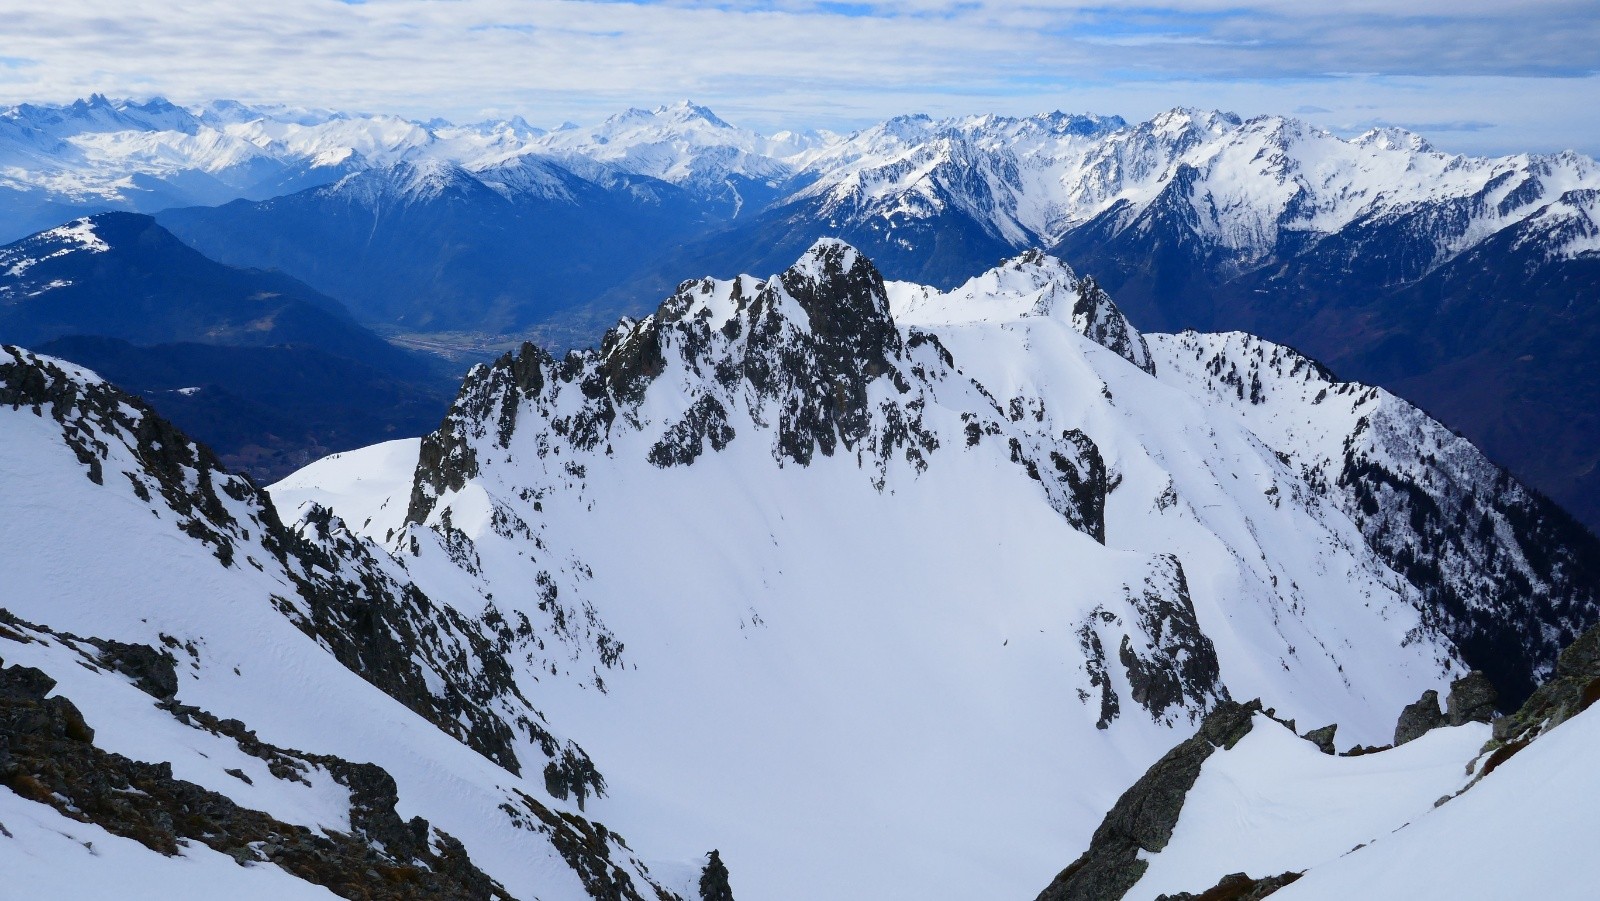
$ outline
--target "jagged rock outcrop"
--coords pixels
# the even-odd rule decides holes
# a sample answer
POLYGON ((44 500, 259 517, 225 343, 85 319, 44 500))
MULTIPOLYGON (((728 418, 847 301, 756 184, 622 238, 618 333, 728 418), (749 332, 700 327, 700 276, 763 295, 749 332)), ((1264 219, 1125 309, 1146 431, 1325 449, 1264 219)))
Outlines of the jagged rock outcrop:
POLYGON ((0 664, 0 732, 6 752, 0 758, 0 781, 23 798, 50 806, 71 819, 93 823, 168 856, 180 853, 180 841, 201 843, 242 862, 269 861, 300 878, 326 887, 341 897, 377 901, 438 898, 512 901, 500 886, 474 866, 459 842, 418 818, 403 822, 393 809, 398 799, 393 778, 376 766, 270 748, 264 750, 293 769, 320 768, 351 792, 350 834, 310 830, 240 806, 223 795, 173 777, 171 763, 144 763, 96 748, 94 734, 73 702, 59 695, 49 696, 56 682, 38 669, 0 664))
POLYGON ((1482 672, 1474 671, 1452 683, 1446 699, 1446 715, 1449 726, 1459 726, 1471 722, 1490 723, 1495 717, 1498 694, 1493 685, 1482 672))
POLYGON ((728 871, 721 858, 718 850, 714 849, 707 855, 707 861, 698 882, 700 901, 734 901, 734 896, 731 889, 728 871))
POLYGON ((1398 746, 1413 740, 1434 729, 1448 724, 1448 719, 1440 708, 1438 692, 1431 689, 1423 693, 1420 699, 1402 710, 1395 729, 1393 744, 1398 746))
POLYGON ((1251 731, 1253 715, 1261 710, 1259 701, 1242 704, 1224 700, 1205 718, 1196 735, 1175 746, 1119 798, 1095 832, 1089 847, 1079 859, 1060 873, 1038 897, 1038 901, 1113 901, 1121 898, 1142 876, 1148 863, 1138 858, 1140 851, 1159 852, 1170 839, 1188 792, 1198 779, 1203 762, 1220 748, 1230 748, 1251 731))
POLYGON ((1213 643, 1199 626, 1181 563, 1172 554, 1158 557, 1143 586, 1129 590, 1129 602, 1139 614, 1138 627, 1148 638, 1140 648, 1129 634, 1124 634, 1119 649, 1119 659, 1125 668, 1133 701, 1141 706, 1157 721, 1171 722, 1182 711, 1192 720, 1228 696, 1213 643))
POLYGON ((1143 709, 1156 722, 1171 725, 1183 720, 1194 722, 1228 696, 1213 643, 1199 626, 1181 564, 1174 555, 1160 555, 1152 560, 1143 583, 1125 586, 1125 600, 1134 617, 1129 621, 1102 606, 1092 611, 1078 626, 1075 633, 1085 658, 1086 677, 1093 691, 1079 690, 1080 701, 1097 701, 1101 712, 1096 726, 1105 730, 1124 709, 1110 674, 1108 648, 1114 648, 1129 687, 1129 701, 1143 709))
POLYGON ((1155 365, 1144 337, 1133 326, 1093 277, 1085 276, 1077 284, 1077 298, 1071 310, 1071 322, 1076 329, 1090 339, 1120 355, 1148 373, 1155 375, 1155 365))
POLYGON ((1475 671, 1452 682, 1447 697, 1446 710, 1440 710, 1438 691, 1429 689, 1417 701, 1403 709, 1397 722, 1393 744, 1398 747, 1432 730, 1444 726, 1458 726, 1471 722, 1489 723, 1493 718, 1498 696, 1494 687, 1483 673, 1475 671))
POLYGON ((809 465, 820 456, 853 455, 881 491, 892 465, 923 471, 941 444, 925 418, 944 390, 973 394, 977 404, 964 413, 968 446, 999 436, 1013 462, 1040 484, 1053 507, 1078 529, 1104 541, 1105 466, 1097 447, 1081 430, 1043 435, 1021 410, 1003 411, 984 389, 960 375, 950 354, 931 333, 896 326, 881 276, 872 262, 841 241, 821 239, 793 266, 771 279, 696 280, 685 282, 651 316, 639 321, 624 319, 591 351, 571 352, 559 362, 531 345, 471 372, 440 430, 424 439, 407 515, 409 524, 426 524, 440 497, 458 490, 479 472, 479 457, 488 448, 510 450, 524 416, 537 424, 520 450, 546 459, 562 447, 611 454, 618 434, 645 429, 655 436, 646 457, 656 467, 691 465, 702 453, 723 451, 745 433, 741 420, 772 436, 771 456, 781 465, 809 465), (649 388, 664 377, 686 393, 686 406, 669 422, 646 421, 641 410, 649 388))
POLYGON ((1496 749, 1518 748, 1583 711, 1600 699, 1600 626, 1586 632, 1564 650, 1557 659, 1554 676, 1538 688, 1519 710, 1493 721, 1494 735, 1490 745, 1496 749))
POLYGON ((1326 726, 1306 732, 1303 737, 1318 747, 1323 753, 1331 755, 1336 754, 1334 741, 1337 730, 1337 723, 1326 726))
POLYGON ((176 695, 179 687, 175 658, 170 650, 164 648, 159 650, 150 646, 110 641, 92 640, 101 649, 100 662, 131 678, 140 689, 158 699, 170 699, 176 695))

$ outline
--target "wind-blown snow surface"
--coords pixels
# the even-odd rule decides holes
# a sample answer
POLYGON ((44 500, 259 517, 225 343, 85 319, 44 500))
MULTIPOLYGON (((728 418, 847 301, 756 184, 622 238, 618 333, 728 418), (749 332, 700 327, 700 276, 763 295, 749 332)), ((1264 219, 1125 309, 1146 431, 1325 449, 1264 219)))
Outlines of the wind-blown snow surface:
POLYGON ((1140 853, 1150 866, 1124 897, 1128 901, 1148 901, 1166 893, 1203 891, 1227 874, 1243 872, 1257 879, 1299 872, 1302 876, 1273 895, 1292 901, 1365 897, 1480 899, 1579 899, 1593 897, 1600 864, 1578 847, 1591 832, 1592 810, 1587 802, 1600 790, 1592 752, 1600 737, 1600 716, 1586 711, 1544 735, 1479 778, 1489 756, 1482 750, 1491 730, 1483 723, 1436 729, 1397 748, 1353 758, 1325 755, 1272 720, 1258 714, 1252 731, 1234 747, 1210 755, 1185 799, 1170 841, 1159 853, 1140 853))
POLYGON ((154 853, 136 841, 66 817, 47 805, 31 802, 8 790, 0 792, 0 822, 7 834, 0 835, 0 865, 6 873, 6 891, 16 898, 116 898, 131 901, 167 901, 225 896, 240 901, 330 901, 338 897, 323 887, 297 879, 274 867, 240 867, 234 859, 196 843, 181 856, 170 858, 154 853))
POLYGON ((1512 898, 1579 899, 1592 897, 1600 880, 1600 866, 1583 845, 1592 834, 1592 799, 1600 795, 1600 775, 1594 765, 1594 749, 1600 740, 1600 715, 1591 709, 1543 736, 1503 764, 1466 793, 1364 849, 1325 866, 1313 867, 1301 880, 1281 891, 1285 901, 1360 897, 1379 885, 1386 896, 1401 898, 1512 898))
MULTIPOLYGON (((433 598, 491 596, 499 609, 527 614, 541 638, 516 649, 526 693, 593 756, 610 789, 590 810, 652 853, 682 859, 718 846, 742 899, 1030 897, 1088 837, 1104 809, 1221 694, 1263 697, 1304 724, 1339 723, 1343 741, 1386 742, 1399 708, 1463 670, 1449 641, 1421 621, 1419 593, 1372 552, 1355 523, 1231 413, 1150 375, 1162 365, 1105 297, 1056 261, 1029 255, 950 293, 889 284, 848 246, 822 241, 782 276, 689 282, 652 317, 618 327, 599 352, 553 361, 532 348, 474 372, 441 433, 423 440, 416 482, 395 480, 386 509, 408 504, 410 526, 389 535, 391 511, 361 528, 407 560, 407 569, 433 598)), ((334 505, 370 460, 390 457, 376 450, 319 464, 274 490, 334 505)), ((385 503, 364 483, 349 518, 359 523, 385 503)))
POLYGON ((421 439, 406 438, 330 455, 297 471, 271 487, 271 497, 283 510, 294 511, 313 501, 338 510, 340 515, 365 534, 384 536, 404 525, 407 499, 390 497, 396 484, 407 483, 415 471, 421 439))
MULTIPOLYGON (((1169 844, 1157 854, 1140 853, 1151 864, 1139 881, 1124 897, 1125 901, 1149 901, 1161 895, 1209 888, 1230 873, 1243 872, 1258 878, 1333 865, 1358 846, 1385 840, 1434 810, 1435 802, 1464 788, 1473 779, 1467 768, 1491 733, 1485 723, 1437 729, 1405 745, 1379 753, 1353 757, 1329 756, 1266 716, 1257 713, 1253 730, 1235 746, 1208 758, 1194 787, 1189 790, 1169 844)), ((1491 893, 1473 893, 1395 892, 1389 882, 1376 879, 1341 897, 1513 897, 1491 893)))

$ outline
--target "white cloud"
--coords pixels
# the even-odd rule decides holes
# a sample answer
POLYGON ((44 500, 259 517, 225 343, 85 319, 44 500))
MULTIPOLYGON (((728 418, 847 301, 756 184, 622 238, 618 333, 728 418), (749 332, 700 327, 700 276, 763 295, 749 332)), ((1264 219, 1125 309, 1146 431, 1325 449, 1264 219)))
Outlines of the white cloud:
POLYGON ((577 0, 278 0, 267 4, 212 0, 173 4, 151 0, 28 0, 6 16, 0 99, 66 100, 95 91, 130 96, 161 94, 183 101, 232 97, 465 119, 491 113, 522 113, 532 121, 591 120, 622 107, 692 97, 754 127, 851 126, 901 112, 1025 112, 1060 106, 1137 116, 1178 104, 1280 112, 1310 105, 1328 108, 1316 120, 1489 121, 1499 126, 1468 134, 1470 147, 1521 146, 1517 138, 1597 149, 1594 72, 1600 71, 1600 22, 1590 0, 1538 0, 1510 9, 1500 0, 1425 0, 1401 6, 1389 0, 1338 0, 1310 13, 1303 3, 1171 0, 1156 7, 1148 2, 827 3, 804 0, 717 4, 581 2, 577 0), (1379 108, 1357 115, 1357 102, 1379 108))

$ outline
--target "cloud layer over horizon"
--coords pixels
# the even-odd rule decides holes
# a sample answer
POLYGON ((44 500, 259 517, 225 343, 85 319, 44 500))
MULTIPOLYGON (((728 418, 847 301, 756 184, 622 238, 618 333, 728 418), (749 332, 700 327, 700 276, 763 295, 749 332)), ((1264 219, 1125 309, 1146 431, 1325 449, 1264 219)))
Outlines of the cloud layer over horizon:
POLYGON ((1488 0, 1422 0, 1402 5, 1376 0, 1334 0, 1318 7, 1267 0, 1049 3, 918 0, 894 4, 795 0, 703 3, 590 0, 283 0, 269 5, 205 0, 179 5, 142 0, 29 0, 8 15, 0 61, 0 102, 66 101, 95 92, 191 103, 220 97, 466 120, 520 114, 539 125, 593 121, 623 108, 694 98, 733 122, 765 131, 812 127, 846 130, 904 112, 1024 114, 1058 108, 1142 117, 1179 105, 1298 115, 1341 134, 1392 123, 1423 133, 1443 149, 1483 153, 1572 148, 1600 154, 1600 16, 1591 0, 1531 0, 1515 7, 1488 0))

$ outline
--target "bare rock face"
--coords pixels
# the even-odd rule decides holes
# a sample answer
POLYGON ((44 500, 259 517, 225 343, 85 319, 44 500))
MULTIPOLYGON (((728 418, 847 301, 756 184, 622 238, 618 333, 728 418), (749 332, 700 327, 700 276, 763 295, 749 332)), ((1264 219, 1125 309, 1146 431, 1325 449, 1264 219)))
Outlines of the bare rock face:
POLYGON ((261 743, 237 721, 220 721, 194 708, 173 705, 171 709, 186 724, 232 736, 257 755, 288 766, 287 774, 319 767, 351 792, 350 833, 315 831, 239 805, 223 795, 173 777, 171 763, 146 763, 102 750, 93 744, 95 734, 71 700, 51 693, 55 680, 35 668, 0 665, 0 783, 27 800, 50 806, 71 819, 94 823, 162 854, 175 855, 188 843, 200 843, 245 863, 269 861, 302 880, 324 886, 342 897, 394 901, 441 898, 481 901, 512 901, 502 887, 472 864, 460 842, 418 818, 403 822, 393 808, 398 799, 394 780, 380 767, 281 749, 261 743))
POLYGON ((1452 683, 1446 702, 1446 714, 1449 726, 1458 726, 1470 722, 1490 723, 1495 716, 1498 693, 1485 674, 1480 671, 1475 671, 1452 683))
POLYGON ((1398 746, 1415 739, 1433 729, 1447 724, 1448 720, 1439 705, 1438 692, 1431 689, 1424 692, 1420 699, 1403 709, 1397 722, 1393 744, 1398 746))
POLYGON ((1556 665, 1554 678, 1539 687, 1524 705, 1515 712, 1494 720, 1494 737, 1491 743, 1503 749, 1518 748, 1583 711, 1600 699, 1600 627, 1594 627, 1583 634, 1559 655, 1556 665))
POLYGON ((1494 717, 1498 694, 1484 673, 1475 671, 1451 683, 1445 710, 1440 710, 1438 691, 1427 690, 1418 701, 1404 708, 1397 723, 1393 746, 1399 746, 1441 726, 1458 726, 1471 722, 1490 722, 1494 717))
POLYGON ((707 855, 708 859, 698 883, 700 901, 735 901, 729 882, 729 873, 721 858, 718 850, 714 849, 707 855))
POLYGON ((1132 325, 1092 277, 1086 277, 1078 283, 1076 302, 1071 315, 1073 326, 1088 338, 1120 355, 1149 374, 1155 374, 1155 366, 1145 339, 1132 325))

